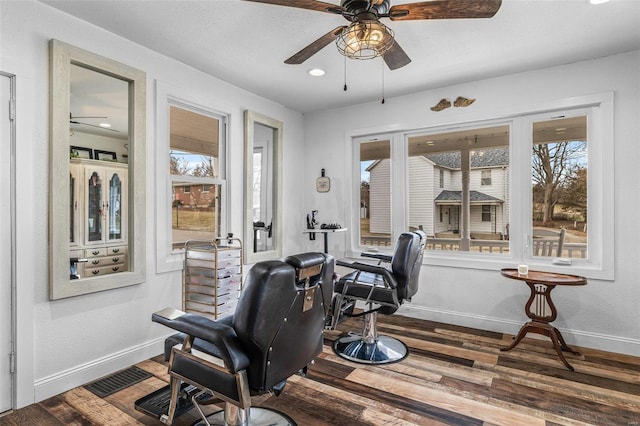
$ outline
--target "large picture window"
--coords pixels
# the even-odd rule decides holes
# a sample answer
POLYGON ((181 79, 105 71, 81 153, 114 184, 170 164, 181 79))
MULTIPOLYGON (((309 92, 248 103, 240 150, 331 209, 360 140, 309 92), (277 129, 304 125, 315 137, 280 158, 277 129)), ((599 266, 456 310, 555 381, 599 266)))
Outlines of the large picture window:
POLYGON ((568 270, 587 276, 606 279, 613 277, 613 181, 603 173, 613 162, 613 104, 611 95, 584 97, 574 108, 555 108, 552 112, 516 115, 500 121, 477 122, 472 125, 391 133, 375 137, 354 137, 354 154, 357 158, 359 195, 357 212, 359 228, 353 253, 371 248, 390 251, 399 233, 409 230, 423 230, 427 237, 426 263, 467 267, 495 268, 518 262, 544 266, 548 270, 568 270))

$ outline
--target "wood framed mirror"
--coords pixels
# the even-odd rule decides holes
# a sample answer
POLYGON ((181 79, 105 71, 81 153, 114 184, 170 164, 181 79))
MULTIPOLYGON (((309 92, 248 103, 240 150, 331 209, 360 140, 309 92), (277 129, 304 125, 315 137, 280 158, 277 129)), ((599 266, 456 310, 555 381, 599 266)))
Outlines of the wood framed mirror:
POLYGON ((244 161, 245 201, 245 230, 244 234, 245 246, 245 261, 249 264, 265 260, 281 258, 282 249, 282 157, 283 123, 279 121, 252 111, 245 111, 244 117, 245 131, 244 161))
POLYGON ((50 263, 49 298, 53 300, 137 284, 145 281, 145 214, 146 74, 137 69, 56 40, 50 40, 50 154, 49 237, 50 263))

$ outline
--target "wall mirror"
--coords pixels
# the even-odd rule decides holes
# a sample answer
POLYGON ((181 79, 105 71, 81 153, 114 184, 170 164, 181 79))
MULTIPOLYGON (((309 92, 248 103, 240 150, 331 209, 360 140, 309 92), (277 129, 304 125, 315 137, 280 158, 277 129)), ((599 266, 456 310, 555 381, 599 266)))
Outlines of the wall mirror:
POLYGON ((245 123, 245 163, 244 168, 245 194, 245 258, 247 263, 253 263, 264 260, 281 258, 282 247, 282 174, 281 170, 283 127, 282 122, 251 111, 245 111, 244 119, 245 123))
POLYGON ((146 95, 146 73, 120 63, 52 39, 50 43, 50 111, 51 115, 50 148, 50 209, 49 213, 50 265, 49 298, 53 300, 141 283, 145 280, 145 141, 146 95))

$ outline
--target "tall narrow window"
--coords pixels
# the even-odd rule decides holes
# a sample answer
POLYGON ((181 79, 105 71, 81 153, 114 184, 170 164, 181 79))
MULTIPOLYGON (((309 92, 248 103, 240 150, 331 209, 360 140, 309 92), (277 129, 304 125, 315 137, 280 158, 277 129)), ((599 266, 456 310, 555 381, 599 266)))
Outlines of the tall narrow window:
POLYGON ((481 186, 488 186, 492 185, 491 173, 491 169, 487 169, 489 170, 482 170, 481 173, 481 186))
POLYGON ((408 229, 423 229, 428 237, 427 248, 433 250, 482 252, 494 254, 509 252, 507 237, 509 218, 509 126, 486 127, 439 134, 412 136, 408 138, 408 229), (440 217, 436 220, 435 212, 439 209, 440 217))
POLYGON ((391 222, 391 147, 389 139, 382 141, 370 141, 360 143, 360 244, 366 246, 391 246, 391 222))
POLYGON ((491 205, 482 205, 482 219, 481 217, 482 222, 491 222, 492 218, 492 212, 491 205))
POLYGON ((532 225, 532 256, 580 258, 587 258, 587 173, 588 169, 587 154, 587 116, 572 117, 533 122, 532 171, 532 194, 533 198, 532 225))
POLYGON ((172 226, 172 248, 181 248, 187 240, 194 239, 208 240, 220 235, 221 225, 221 201, 220 158, 220 119, 173 106, 170 106, 170 146, 169 167, 172 197, 171 206, 172 226))

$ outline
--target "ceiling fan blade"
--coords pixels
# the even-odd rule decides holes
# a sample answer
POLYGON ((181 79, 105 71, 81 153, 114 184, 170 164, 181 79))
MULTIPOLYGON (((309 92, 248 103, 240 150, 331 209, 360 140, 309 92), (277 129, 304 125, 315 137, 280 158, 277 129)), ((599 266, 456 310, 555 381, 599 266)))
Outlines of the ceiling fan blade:
POLYGON ((494 16, 501 6, 502 0, 436 0, 392 6, 388 14, 390 19, 394 21, 401 20, 453 19, 476 18, 489 18, 494 16))
POLYGON ((337 36, 342 32, 345 26, 341 26, 334 29, 313 42, 289 58, 284 61, 287 64, 300 64, 302 63, 318 52, 329 44, 334 41, 337 36))
POLYGON ((394 70, 405 66, 409 64, 411 60, 405 52, 400 46, 396 40, 392 46, 383 54, 383 58, 390 70, 394 70))
POLYGON ((334 4, 320 1, 310 0, 244 0, 247 1, 275 5, 292 7, 310 10, 332 13, 341 13, 342 9, 341 7, 334 4))

